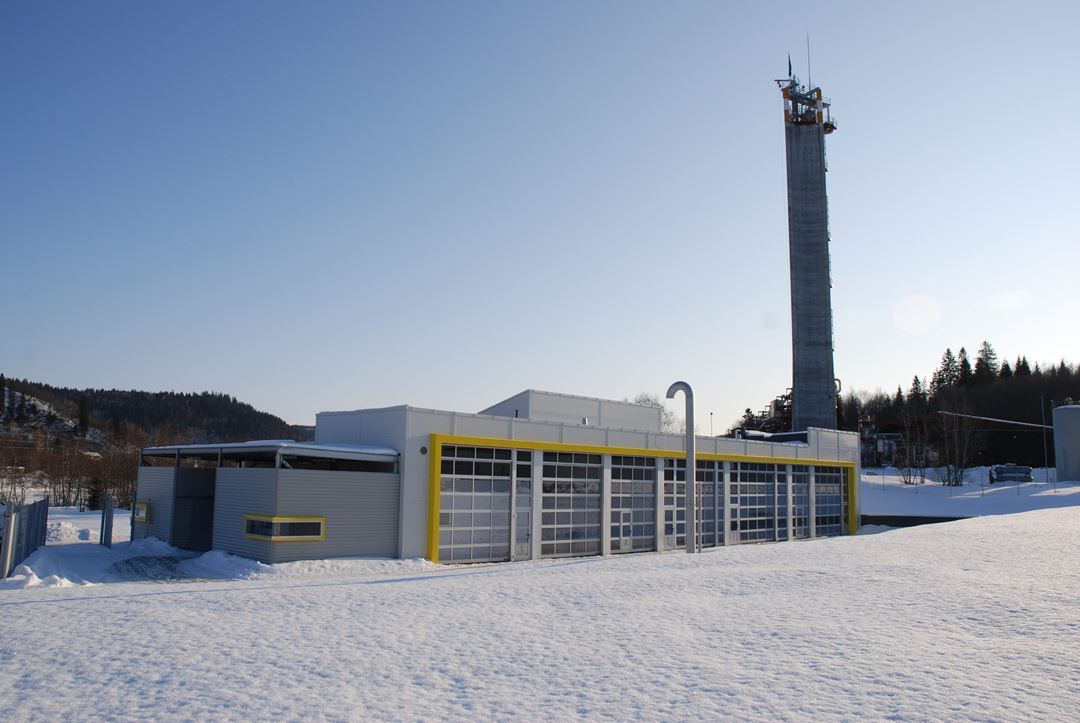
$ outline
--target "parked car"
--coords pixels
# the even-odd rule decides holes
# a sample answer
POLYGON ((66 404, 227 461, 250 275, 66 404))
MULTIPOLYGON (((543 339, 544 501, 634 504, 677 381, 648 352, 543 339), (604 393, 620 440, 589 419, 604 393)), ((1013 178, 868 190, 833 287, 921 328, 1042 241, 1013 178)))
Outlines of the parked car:
POLYGON ((1033 472, 1031 467, 1012 464, 993 465, 989 472, 989 483, 999 482, 1008 483, 1033 482, 1033 472))

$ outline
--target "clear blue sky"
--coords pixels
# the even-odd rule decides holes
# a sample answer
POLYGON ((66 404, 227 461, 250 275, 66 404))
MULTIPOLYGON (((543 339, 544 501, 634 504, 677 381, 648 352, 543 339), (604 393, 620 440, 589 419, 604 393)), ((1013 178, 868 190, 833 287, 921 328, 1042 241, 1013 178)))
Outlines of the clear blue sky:
POLYGON ((315 411, 402 403, 474 411, 527 387, 620 399, 685 378, 697 389, 702 433, 713 410, 718 433, 747 406, 758 407, 791 384, 784 151, 780 96, 771 79, 784 75, 789 51, 797 74, 806 79, 805 34, 811 33, 813 78, 832 99, 840 128, 828 141, 837 372, 847 389, 887 389, 931 371, 943 349, 989 340, 1007 357, 1080 360, 1077 277, 1080 266, 1080 97, 1071 81, 1079 64, 1080 3, 643 3, 619 2, 5 2, 0 8, 0 242, 6 304, 0 371, 60 385, 227 392, 296 423, 311 423, 315 411))

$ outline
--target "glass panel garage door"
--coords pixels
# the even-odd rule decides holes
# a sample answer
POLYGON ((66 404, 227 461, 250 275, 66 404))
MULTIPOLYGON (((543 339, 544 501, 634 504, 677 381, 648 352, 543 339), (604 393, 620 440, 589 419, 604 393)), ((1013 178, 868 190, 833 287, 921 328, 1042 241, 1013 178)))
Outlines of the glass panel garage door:
POLYGON ((515 480, 516 487, 515 508, 514 560, 530 559, 532 554, 531 546, 532 542, 532 451, 516 451, 515 480))
POLYGON ((732 492, 733 506, 731 526, 733 532, 737 532, 739 543, 769 541, 776 539, 776 508, 777 476, 776 465, 756 463, 732 463, 732 492), (734 500, 737 500, 738 510, 735 509, 734 500))
POLYGON ((701 502, 701 541, 702 547, 711 547, 723 544, 723 509, 722 476, 723 462, 697 460, 696 464, 697 470, 696 478, 700 493, 699 498, 701 502))
POLYGON ((610 515, 611 553, 617 553, 656 550, 655 528, 656 488, 656 459, 649 457, 612 456, 611 509, 610 515))
MULTIPOLYGON (((723 519, 723 463, 710 460, 696 460, 696 477, 699 495, 702 547, 709 547, 724 544, 723 519)), ((685 460, 664 459, 664 496, 663 500, 665 543, 666 549, 685 548, 688 528, 686 510, 685 460)))
POLYGON ((786 467, 782 465, 777 465, 774 477, 775 481, 775 491, 774 495, 775 503, 775 540, 783 541, 788 539, 788 524, 787 520, 788 514, 788 502, 787 487, 788 483, 786 467))
POLYGON ((510 520, 511 450, 490 448, 444 445, 442 449, 440 511, 439 554, 440 560, 447 562, 505 561, 510 559, 510 520))
POLYGON ((602 469, 601 456, 593 454, 543 452, 541 547, 541 557, 556 557, 600 554, 601 504, 601 481, 602 469))
POLYGON ((842 498, 843 476, 844 472, 841 467, 815 467, 815 482, 816 532, 817 536, 830 536, 843 534, 842 513, 843 503, 842 498))
POLYGON ((792 491, 794 536, 798 539, 805 539, 809 537, 809 467, 805 465, 794 465, 792 469, 792 491))
POLYGON ((686 548, 686 464, 685 460, 664 459, 664 488, 663 502, 664 524, 664 549, 686 548))

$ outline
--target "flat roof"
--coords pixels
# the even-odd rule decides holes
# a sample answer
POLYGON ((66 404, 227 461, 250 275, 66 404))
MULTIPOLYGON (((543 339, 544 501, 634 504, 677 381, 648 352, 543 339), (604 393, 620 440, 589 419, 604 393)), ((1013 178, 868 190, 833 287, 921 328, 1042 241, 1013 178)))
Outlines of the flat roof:
POLYGON ((508 397, 485 408, 479 413, 483 414, 485 410, 498 406, 524 394, 534 394, 543 396, 554 397, 612 404, 650 409, 657 409, 662 407, 649 404, 642 404, 627 400, 616 400, 612 399, 579 395, 535 389, 529 388, 508 397))
POLYGON ((173 445, 149 447, 142 450, 143 455, 154 456, 170 456, 215 458, 220 454, 225 457, 243 454, 256 454, 265 453, 337 459, 371 461, 396 461, 399 453, 392 448, 374 445, 354 444, 320 444, 290 440, 255 440, 246 442, 228 443, 173 445))

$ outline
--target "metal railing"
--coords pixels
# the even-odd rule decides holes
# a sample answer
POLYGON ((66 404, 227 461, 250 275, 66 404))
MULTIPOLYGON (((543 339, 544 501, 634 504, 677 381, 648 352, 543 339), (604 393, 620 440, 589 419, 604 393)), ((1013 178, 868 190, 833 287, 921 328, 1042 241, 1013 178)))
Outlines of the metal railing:
POLYGON ((40 547, 44 545, 46 540, 48 509, 48 497, 36 502, 7 509, 3 514, 4 526, 0 534, 0 579, 6 578, 10 572, 40 547))

